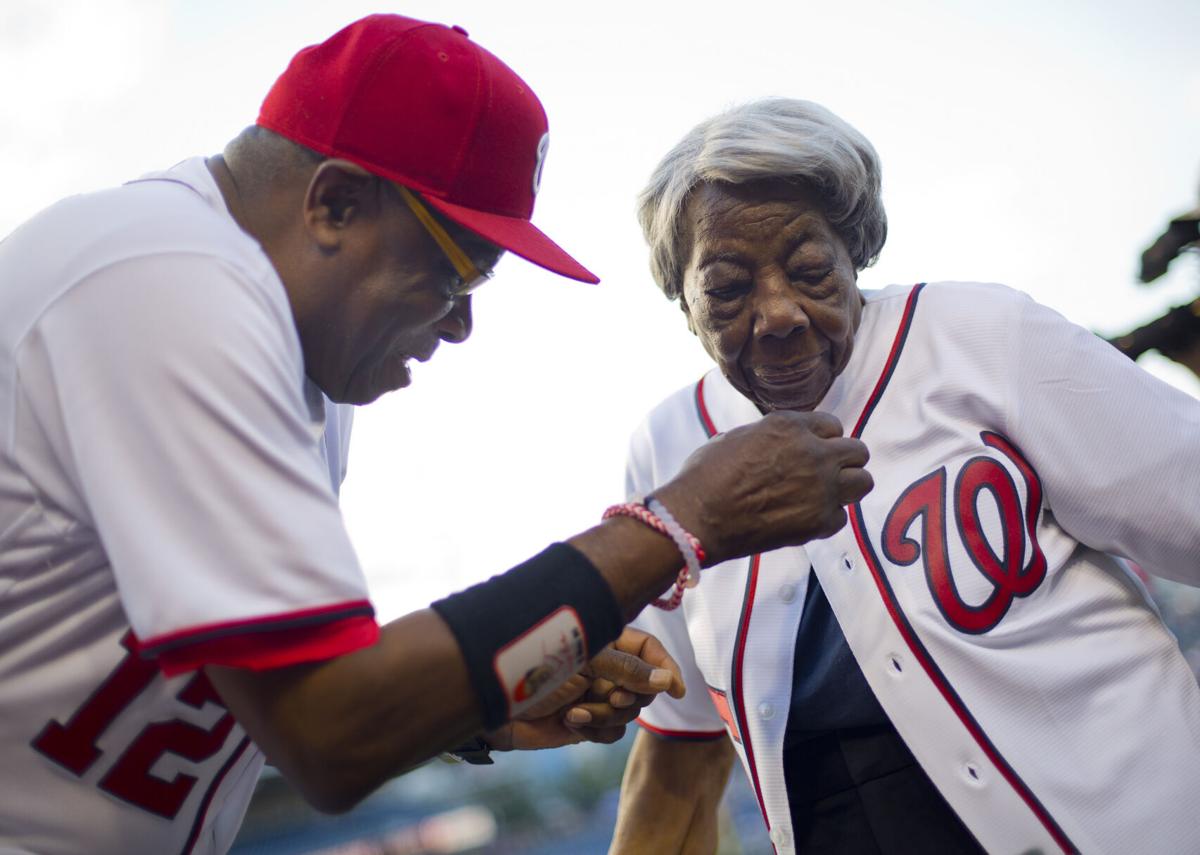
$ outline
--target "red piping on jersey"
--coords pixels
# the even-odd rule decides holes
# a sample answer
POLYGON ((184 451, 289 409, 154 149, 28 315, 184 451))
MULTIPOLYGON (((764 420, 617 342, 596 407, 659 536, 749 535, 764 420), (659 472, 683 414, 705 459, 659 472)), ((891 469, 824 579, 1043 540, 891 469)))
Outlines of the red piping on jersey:
POLYGON ((949 683, 920 641, 901 610, 883 575, 882 570, 865 535, 865 526, 860 505, 856 504, 852 507, 851 522, 860 550, 867 559, 873 577, 886 608, 909 648, 935 686, 980 747, 1065 853, 1079 852, 1025 783, 1000 754, 949 683))
POLYGON ((697 384, 695 392, 695 401, 697 410, 697 414, 703 428, 709 438, 714 437, 718 432, 711 418, 705 402, 703 390, 704 384, 704 377, 701 377, 697 384))
POLYGON ((859 437, 868 419, 882 396, 883 392, 893 373, 901 351, 907 339, 918 296, 924 287, 924 282, 912 288, 908 297, 897 333, 883 370, 851 434, 855 438, 859 437))
POLYGON ((181 855, 191 855, 197 841, 209 807, 217 789, 222 782, 224 778, 251 744, 249 737, 243 737, 231 756, 223 765, 214 777, 199 806, 197 814, 187 838, 181 851, 181 855))
MULTIPOLYGON (((1021 778, 998 751, 934 661, 904 614, 889 584, 867 535, 861 504, 857 502, 850 507, 850 522, 860 550, 867 562, 884 605, 911 652, 950 707, 984 753, 1065 853, 1072 853, 1078 850, 1021 778)), ((908 298, 892 348, 882 373, 851 435, 855 438, 860 438, 869 417, 875 408, 894 372, 901 351, 908 336, 918 296, 924 285, 914 286, 908 298)))
MULTIPOLYGON (((755 757, 744 709, 742 689, 742 675, 746 643, 756 587, 760 558, 757 554, 751 558, 743 604, 743 611, 739 621, 731 670, 731 687, 734 698, 734 713, 750 777, 766 826, 770 830, 771 826, 757 773, 755 757)), ((711 438, 719 432, 711 419, 704 397, 704 376, 697 383, 695 394, 697 415, 706 434, 711 438)))
POLYGON ((731 678, 731 686, 735 704, 735 713, 750 776, 763 817, 769 831, 771 824, 766 810, 761 786, 758 778, 755 758, 745 710, 742 678, 746 645, 756 589, 761 555, 756 554, 751 558, 742 612, 735 642, 731 678))
POLYGON ((658 736, 666 739, 684 741, 711 741, 726 736, 726 731, 722 730, 712 731, 694 731, 667 729, 657 727, 648 723, 641 717, 634 720, 642 728, 658 736))

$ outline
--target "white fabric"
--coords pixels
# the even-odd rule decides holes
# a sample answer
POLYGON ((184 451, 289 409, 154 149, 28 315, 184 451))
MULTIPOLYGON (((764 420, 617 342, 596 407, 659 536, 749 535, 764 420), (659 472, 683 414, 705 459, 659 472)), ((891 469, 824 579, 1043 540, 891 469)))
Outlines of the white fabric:
MULTIPOLYGON (((1176 643, 1125 564, 1107 553, 1131 558, 1151 572, 1196 585, 1200 577, 1200 403, 1152 378, 1099 339, 1017 292, 995 285, 944 283, 925 287, 917 296, 907 337, 862 433, 876 486, 861 504, 861 542, 852 525, 828 539, 762 556, 751 603, 745 603, 750 562, 743 560, 708 569, 676 613, 645 609, 636 624, 661 636, 677 659, 695 664, 701 679, 744 711, 751 750, 736 744, 748 773, 751 752, 774 843, 780 853, 794 850, 782 763, 796 636, 810 563, 877 698, 931 779, 988 852, 1200 852, 1200 828, 1190 807, 1200 789, 1200 690, 1176 643), (1045 581, 1013 600, 996 625, 976 633, 954 627, 926 577, 924 561, 938 538, 924 534, 921 516, 907 524, 900 499, 912 485, 945 467, 947 564, 964 602, 980 608, 997 589, 973 562, 956 522, 955 486, 961 473, 1004 470, 1024 510, 1031 492, 1014 457, 984 443, 980 431, 992 431, 1010 440, 1033 467, 1042 493, 1034 530, 1046 560, 1045 581), (881 539, 890 515, 894 539, 908 538, 921 552, 914 562, 881 539), (886 587, 895 592, 896 617, 887 611, 886 587), (738 622, 744 621, 744 654, 737 651, 738 622), (739 668, 743 689, 739 697, 730 684, 739 668), (1030 806, 1030 795, 1050 818, 1050 825, 1030 806)), ((882 376, 912 290, 895 287, 866 295, 867 303, 851 360, 820 406, 853 430, 882 376)), ((673 476, 688 454, 705 441, 692 387, 674 394, 653 411, 632 438, 628 475, 629 494, 642 494, 673 476)), ((692 682, 684 700, 660 699, 642 713, 650 727, 669 731, 708 730, 717 718, 708 694, 692 682)), ((704 404, 720 432, 761 417, 714 369, 704 379, 704 404)), ((1006 556, 997 493, 985 489, 974 497, 984 538, 1001 562, 1006 556)), ((1026 535, 1020 558, 1028 568, 1034 553, 1026 535)))
POLYGON ((199 815, 203 824, 192 852, 222 852, 230 846, 263 760, 235 725, 217 749, 192 762, 169 750, 178 740, 170 736, 150 772, 170 782, 178 772, 197 778, 173 819, 157 816, 109 794, 101 785, 149 722, 173 720, 220 733, 224 711, 217 703, 188 704, 177 698, 192 677, 155 678, 114 716, 95 741, 101 755, 78 777, 35 751, 30 744, 52 720, 65 725, 127 654, 120 641, 131 626, 142 641, 202 626, 366 599, 366 585, 340 517, 335 493, 345 470, 351 408, 334 406, 305 381, 300 346, 282 284, 258 244, 236 227, 201 157, 147 180, 63 201, 37 216, 0 243, 0 705, 0 792, 0 850, 38 852, 179 852, 199 815))

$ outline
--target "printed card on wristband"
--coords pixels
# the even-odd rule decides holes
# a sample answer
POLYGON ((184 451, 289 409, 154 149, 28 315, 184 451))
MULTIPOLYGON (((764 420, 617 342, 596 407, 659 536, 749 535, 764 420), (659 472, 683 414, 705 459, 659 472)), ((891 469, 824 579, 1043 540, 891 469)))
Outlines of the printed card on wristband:
POLYGON ((510 571, 432 604, 457 639, 474 688, 478 694, 484 729, 492 729, 534 705, 581 668, 594 652, 618 637, 625 622, 623 612, 606 580, 585 556, 569 544, 557 543, 510 571))
POLYGON ((563 606, 550 614, 497 652, 494 661, 495 673, 509 703, 509 716, 519 715, 549 694, 586 664, 588 646, 583 624, 574 608, 563 606))

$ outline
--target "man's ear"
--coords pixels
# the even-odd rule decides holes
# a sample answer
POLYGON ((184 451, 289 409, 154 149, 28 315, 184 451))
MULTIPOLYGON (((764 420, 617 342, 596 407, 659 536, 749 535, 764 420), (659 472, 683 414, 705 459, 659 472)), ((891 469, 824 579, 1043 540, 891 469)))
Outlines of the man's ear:
POLYGON ((332 159, 320 162, 310 179, 304 202, 304 223, 322 251, 335 253, 341 246, 346 228, 354 222, 377 215, 381 204, 378 179, 360 166, 345 160, 332 159))

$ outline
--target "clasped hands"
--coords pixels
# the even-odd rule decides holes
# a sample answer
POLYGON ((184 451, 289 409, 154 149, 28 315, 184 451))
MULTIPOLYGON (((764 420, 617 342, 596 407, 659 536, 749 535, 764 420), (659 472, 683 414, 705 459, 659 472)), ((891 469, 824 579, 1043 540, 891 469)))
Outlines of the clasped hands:
POLYGON ((510 722, 483 735, 494 750, 528 750, 557 747, 583 742, 614 743, 624 735, 626 727, 653 698, 664 691, 672 697, 683 698, 685 687, 678 666, 656 637, 627 626, 619 638, 600 652, 581 670, 544 699, 510 722))

